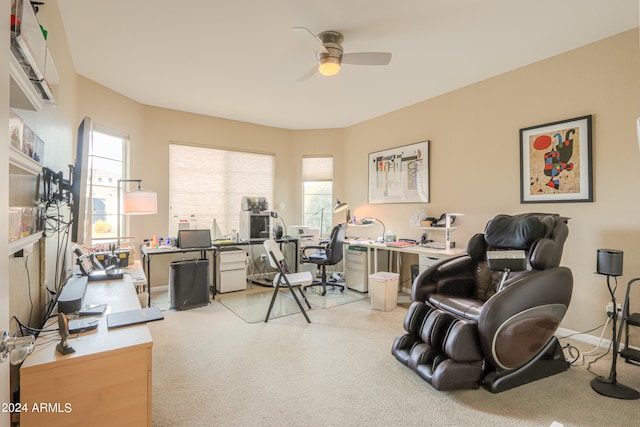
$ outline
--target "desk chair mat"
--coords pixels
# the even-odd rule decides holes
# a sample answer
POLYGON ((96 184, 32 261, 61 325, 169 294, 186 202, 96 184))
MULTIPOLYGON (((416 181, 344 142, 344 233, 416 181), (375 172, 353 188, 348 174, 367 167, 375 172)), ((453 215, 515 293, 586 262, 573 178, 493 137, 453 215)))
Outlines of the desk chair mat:
MULTIPOLYGON (((216 299, 223 305, 247 323, 257 323, 264 322, 273 292, 273 288, 267 288, 251 293, 246 292, 231 294, 221 295, 216 299)), ((302 302, 306 312, 319 308, 330 308, 368 298, 369 295, 347 289, 342 292, 328 288, 327 293, 324 297, 319 294, 321 289, 309 288, 305 293, 307 299, 312 306, 311 310, 302 302)), ((277 297, 270 315, 269 320, 290 315, 302 315, 298 306, 287 290, 282 290, 277 297)))

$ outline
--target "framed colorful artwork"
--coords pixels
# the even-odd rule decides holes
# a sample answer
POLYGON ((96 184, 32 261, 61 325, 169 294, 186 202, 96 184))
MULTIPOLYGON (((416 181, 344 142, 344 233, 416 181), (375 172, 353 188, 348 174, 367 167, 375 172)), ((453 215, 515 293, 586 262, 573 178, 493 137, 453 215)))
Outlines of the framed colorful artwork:
POLYGON ((580 202, 593 202, 591 115, 520 129, 520 183, 521 203, 580 202))
POLYGON ((368 202, 372 204, 391 203, 429 203, 429 140, 417 143, 398 147, 376 152, 370 153, 368 157, 368 202))

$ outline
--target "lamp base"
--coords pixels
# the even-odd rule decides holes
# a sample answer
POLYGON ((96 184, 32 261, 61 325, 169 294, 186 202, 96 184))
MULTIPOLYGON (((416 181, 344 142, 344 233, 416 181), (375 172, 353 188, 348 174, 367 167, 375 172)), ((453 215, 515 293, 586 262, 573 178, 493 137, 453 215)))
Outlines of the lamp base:
POLYGON ((600 376, 595 378, 591 382, 591 387, 598 393, 605 396, 621 399, 632 400, 640 398, 640 392, 634 389, 619 383, 615 380, 614 380, 600 376))

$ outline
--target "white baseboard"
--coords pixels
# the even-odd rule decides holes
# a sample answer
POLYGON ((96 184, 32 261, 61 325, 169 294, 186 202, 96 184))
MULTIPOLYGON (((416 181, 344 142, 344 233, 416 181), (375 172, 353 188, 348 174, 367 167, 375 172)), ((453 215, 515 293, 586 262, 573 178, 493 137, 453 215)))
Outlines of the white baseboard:
MULTIPOLYGON (((605 349, 608 349, 611 344, 611 340, 603 338, 602 340, 597 336, 589 335, 585 333, 564 328, 558 328, 555 335, 560 339, 563 337, 569 337, 578 341, 605 349)), ((628 347, 636 350, 640 350, 637 346, 631 345, 628 347)), ((624 338, 619 344, 620 350, 624 345, 624 338)))
POLYGON ((558 328, 555 335, 562 340, 562 337, 569 337, 578 341, 596 346, 600 341, 599 347, 606 348, 610 347, 610 340, 603 338, 601 342, 599 337, 576 331, 564 328, 558 328))
POLYGON ((167 285, 157 285, 159 286, 153 285, 151 288, 151 292, 153 293, 168 292, 169 290, 169 286, 167 285))

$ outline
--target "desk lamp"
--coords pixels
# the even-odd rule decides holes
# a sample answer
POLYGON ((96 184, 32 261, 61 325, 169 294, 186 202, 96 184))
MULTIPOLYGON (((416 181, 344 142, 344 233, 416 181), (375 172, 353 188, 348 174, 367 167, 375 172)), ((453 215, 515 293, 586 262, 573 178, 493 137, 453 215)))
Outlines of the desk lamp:
POLYGON ((362 225, 372 224, 374 220, 375 221, 379 222, 382 226, 383 230, 382 236, 383 242, 386 238, 386 229, 385 225, 380 219, 372 217, 365 217, 360 221, 362 225))
MULTIPOLYGON (((332 212, 335 213, 342 211, 347 208, 348 208, 349 204, 345 202, 341 202, 338 200, 336 200, 336 204, 332 207, 332 212)), ((323 236, 323 220, 324 212, 327 208, 323 208, 313 214, 316 215, 319 213, 321 214, 320 234, 320 238, 324 237, 323 236)))
MULTIPOLYGON (((141 179, 128 179, 124 180, 118 180, 117 185, 118 214, 131 215, 140 215, 153 214, 157 213, 157 194, 158 193, 141 189, 141 179), (137 182, 138 184, 136 190, 125 192, 122 197, 122 202, 123 208, 121 213, 120 203, 121 183, 125 183, 127 182, 137 182)), ((117 228, 117 247, 120 247, 121 233, 120 229, 121 219, 118 217, 117 228)))
POLYGON ((349 204, 345 202, 340 202, 340 200, 336 200, 336 203, 333 208, 333 212, 335 213, 340 212, 344 210, 349 207, 349 204))

